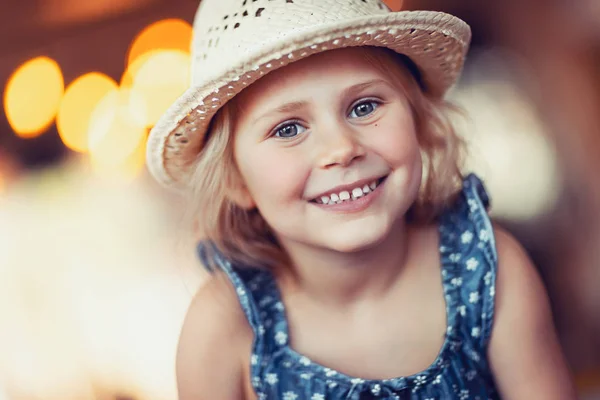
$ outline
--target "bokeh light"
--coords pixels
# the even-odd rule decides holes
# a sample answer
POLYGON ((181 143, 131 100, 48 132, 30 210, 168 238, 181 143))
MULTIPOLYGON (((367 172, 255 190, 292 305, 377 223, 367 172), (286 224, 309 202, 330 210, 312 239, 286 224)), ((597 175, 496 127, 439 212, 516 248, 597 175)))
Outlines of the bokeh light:
POLYGON ((121 83, 122 90, 130 90, 143 100, 143 106, 138 108, 139 112, 136 113, 136 118, 140 118, 141 109, 145 112, 143 119, 146 127, 151 127, 168 108, 190 85, 190 70, 191 58, 189 53, 178 50, 163 50, 147 53, 136 60, 124 73, 121 83))
POLYGON ((148 26, 138 34, 132 43, 128 53, 128 60, 127 65, 131 65, 141 56, 149 52, 156 50, 180 50, 189 53, 193 30, 191 25, 186 21, 179 19, 165 19, 154 23, 148 26))
POLYGON ((401 10, 402 4, 403 4, 403 0, 384 0, 384 1, 392 11, 397 11, 401 10))
POLYGON ((145 161, 144 153, 145 149, 146 129, 136 116, 136 110, 139 110, 139 103, 142 99, 137 99, 135 93, 124 89, 109 92, 98 104, 91 117, 88 143, 92 167, 97 174, 114 179, 120 179, 130 180, 136 177, 142 169, 145 161))
POLYGON ((74 151, 85 152, 88 150, 88 136, 91 125, 90 121, 92 114, 101 100, 106 97, 109 93, 118 91, 118 85, 113 79, 101 73, 93 72, 81 76, 69 85, 66 91, 58 113, 57 121, 57 125, 60 136, 65 145, 74 151))
POLYGON ((41 56, 30 60, 21 65, 11 76, 7 83, 4 94, 4 107, 8 122, 17 135, 24 138, 32 138, 38 136, 46 130, 55 118, 64 90, 64 79, 59 65, 53 60, 45 56, 41 56))

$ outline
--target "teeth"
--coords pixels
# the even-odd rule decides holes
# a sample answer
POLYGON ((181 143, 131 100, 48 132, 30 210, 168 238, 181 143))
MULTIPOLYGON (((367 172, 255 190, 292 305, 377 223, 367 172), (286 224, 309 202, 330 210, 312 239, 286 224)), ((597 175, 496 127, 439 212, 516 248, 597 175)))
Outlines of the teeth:
POLYGON ((352 197, 355 198, 359 198, 363 196, 363 190, 359 188, 356 188, 352 190, 352 197))
POLYGON ((361 188, 359 187, 355 188, 351 191, 343 191, 338 194, 333 193, 329 196, 324 195, 319 198, 320 202, 325 205, 338 204, 342 203, 343 201, 354 200, 364 196, 376 189, 378 185, 377 180, 367 185, 365 185, 361 188))

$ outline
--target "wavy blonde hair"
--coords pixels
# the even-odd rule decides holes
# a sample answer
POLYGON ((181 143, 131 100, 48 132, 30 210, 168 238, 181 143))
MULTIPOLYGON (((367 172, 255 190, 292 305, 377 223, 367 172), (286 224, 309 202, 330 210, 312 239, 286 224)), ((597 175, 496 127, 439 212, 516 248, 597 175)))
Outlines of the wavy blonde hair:
MULTIPOLYGON (((232 130, 236 112, 235 98, 222 107, 212 120, 204 146, 196 158, 188 184, 189 215, 201 237, 212 241, 223 254, 234 262, 244 265, 269 268, 288 263, 289 259, 257 209, 246 210, 236 205, 231 196, 232 191, 244 184, 234 159, 232 130)), ((423 161, 423 177, 418 196, 407 216, 412 223, 431 223, 454 200, 462 185, 462 177, 460 169, 464 144, 451 123, 450 115, 461 110, 443 99, 432 98, 423 90, 418 70, 407 57, 383 48, 362 47, 364 58, 381 71, 392 78, 397 87, 405 93, 412 111, 423 161)), ((215 266, 207 265, 209 269, 215 266)))

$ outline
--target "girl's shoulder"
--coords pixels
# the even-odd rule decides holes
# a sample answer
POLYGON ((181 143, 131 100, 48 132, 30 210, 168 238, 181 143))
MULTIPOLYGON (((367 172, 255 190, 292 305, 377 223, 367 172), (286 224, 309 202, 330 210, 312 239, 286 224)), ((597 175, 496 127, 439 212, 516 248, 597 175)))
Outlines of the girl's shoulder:
POLYGON ((232 399, 243 398, 245 374, 243 354, 250 347, 252 340, 252 332, 238 302, 234 288, 223 273, 217 272, 210 276, 198 291, 191 302, 184 320, 177 349, 176 364, 177 385, 180 399, 206 398, 206 396, 213 398, 232 399))

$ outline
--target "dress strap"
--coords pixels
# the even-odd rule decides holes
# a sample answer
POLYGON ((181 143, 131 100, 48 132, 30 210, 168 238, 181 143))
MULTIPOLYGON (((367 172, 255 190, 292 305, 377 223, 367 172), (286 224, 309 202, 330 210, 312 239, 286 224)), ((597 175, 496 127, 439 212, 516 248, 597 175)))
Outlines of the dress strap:
POLYGON ((495 285, 497 266, 497 255, 492 224, 487 212, 489 205, 489 198, 481 181, 476 175, 470 174, 463 180, 463 188, 455 205, 440 218, 441 242, 441 249, 445 290, 447 295, 448 313, 452 318, 450 326, 457 331, 452 334, 462 341, 470 342, 480 352, 486 348, 490 338, 493 322, 495 297, 495 285))
POLYGON ((221 253, 213 242, 203 241, 198 244, 197 251, 199 258, 209 272, 214 273, 219 270, 224 273, 234 287, 237 296, 241 307, 251 327, 254 334, 251 359, 251 370, 252 384, 257 392, 261 392, 261 388, 264 383, 260 377, 264 375, 264 371, 269 365, 272 357, 286 345, 288 340, 287 325, 283 310, 283 305, 277 289, 275 280, 270 271, 242 265, 234 265, 221 253))

